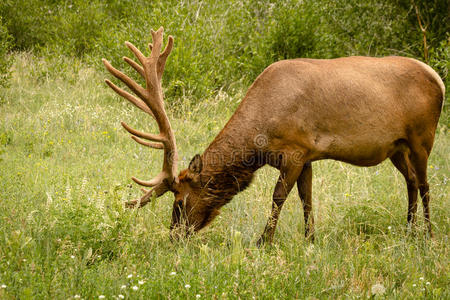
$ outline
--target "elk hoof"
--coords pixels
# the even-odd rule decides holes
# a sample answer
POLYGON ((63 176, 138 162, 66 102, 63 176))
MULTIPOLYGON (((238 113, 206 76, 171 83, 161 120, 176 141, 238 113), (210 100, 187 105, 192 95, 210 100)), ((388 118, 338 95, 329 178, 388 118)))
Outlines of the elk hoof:
POLYGON ((271 242, 267 237, 263 236, 261 236, 258 240, 256 244, 258 248, 260 248, 264 246, 265 245, 270 245, 271 243, 271 242))
POLYGON ((311 232, 308 230, 309 231, 305 231, 305 239, 310 242, 313 243, 314 243, 315 238, 314 233, 315 232, 311 232))
POLYGON ((259 238, 257 242, 256 243, 257 247, 260 248, 263 246, 264 242, 262 238, 259 238))

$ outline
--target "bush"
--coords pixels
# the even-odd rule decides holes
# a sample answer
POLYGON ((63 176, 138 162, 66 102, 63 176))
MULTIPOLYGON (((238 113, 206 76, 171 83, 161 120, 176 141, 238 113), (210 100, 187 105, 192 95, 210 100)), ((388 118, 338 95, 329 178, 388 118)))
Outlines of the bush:
MULTIPOLYGON (((300 57, 330 58, 351 55, 401 55, 419 58, 423 56, 422 34, 419 29, 415 11, 409 0, 383 1, 339 0, 335 1, 319 0, 260 1, 234 0, 225 2, 192 0, 183 2, 177 1, 111 0, 107 1, 57 0, 48 1, 30 0, 25 6, 19 1, 7 0, 0 3, 0 14, 17 50, 32 50, 43 56, 57 57, 61 56, 76 57, 104 72, 101 58, 106 57, 120 69, 126 66, 120 58, 124 55, 130 55, 124 46, 124 41, 129 40, 144 50, 150 39, 149 31, 163 25, 167 33, 175 36, 175 47, 168 62, 164 78, 165 93, 168 99, 187 98, 191 101, 212 95, 221 90, 230 91, 247 87, 265 67, 276 60, 300 57)), ((426 24, 431 56, 442 55, 441 47, 450 22, 445 22, 448 5, 445 0, 417 1, 424 24, 426 24)), ((430 57, 432 64, 440 58, 430 57)), ((441 63, 438 69, 443 71, 441 63)))
POLYGON ((317 48, 323 33, 323 23, 321 20, 321 16, 318 12, 320 11, 319 6, 321 3, 310 1, 304 2, 294 1, 282 2, 277 8, 273 16, 274 21, 271 28, 268 41, 271 46, 268 50, 268 54, 272 56, 274 61, 291 58, 306 57, 313 57, 317 54, 317 48))
POLYGON ((443 124, 450 128, 450 123, 449 104, 450 106, 449 100, 450 78, 449 74, 450 66, 450 36, 448 36, 447 40, 443 40, 439 46, 439 47, 430 49, 430 56, 431 58, 429 63, 441 76, 443 80, 446 87, 446 95, 443 109, 444 111, 441 118, 443 124))
POLYGON ((8 80, 10 76, 10 67, 12 62, 9 56, 7 55, 12 46, 12 38, 9 34, 7 28, 3 24, 2 19, 0 15, 0 87, 4 87, 7 86, 8 80))

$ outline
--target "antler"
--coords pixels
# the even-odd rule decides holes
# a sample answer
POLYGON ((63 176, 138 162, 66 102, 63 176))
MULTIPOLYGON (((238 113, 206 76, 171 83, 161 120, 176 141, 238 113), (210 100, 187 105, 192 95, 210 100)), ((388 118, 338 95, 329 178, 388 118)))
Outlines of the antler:
POLYGON ((133 44, 126 42, 126 46, 132 51, 141 64, 140 65, 128 57, 122 58, 141 75, 145 79, 146 85, 145 89, 119 70, 115 69, 106 59, 102 60, 106 68, 109 72, 128 86, 139 98, 118 87, 106 78, 105 83, 118 94, 128 100, 137 107, 150 115, 156 120, 160 133, 156 134, 147 133, 136 130, 130 127, 126 123, 121 122, 122 126, 131 134, 132 139, 140 144, 151 148, 164 150, 164 158, 162 170, 156 177, 149 181, 143 181, 133 177, 131 178, 138 184, 149 187, 154 187, 149 191, 145 191, 146 193, 141 199, 128 202, 127 205, 133 207, 137 204, 141 207, 148 203, 153 196, 158 197, 171 190, 178 180, 177 175, 177 162, 178 158, 175 137, 166 113, 164 107, 161 81, 166 61, 173 47, 173 37, 169 36, 167 45, 161 54, 161 50, 163 39, 163 27, 159 27, 158 31, 151 31, 153 42, 155 44, 148 44, 151 52, 149 57, 144 56, 133 44), (141 139, 152 141, 147 142, 141 139))

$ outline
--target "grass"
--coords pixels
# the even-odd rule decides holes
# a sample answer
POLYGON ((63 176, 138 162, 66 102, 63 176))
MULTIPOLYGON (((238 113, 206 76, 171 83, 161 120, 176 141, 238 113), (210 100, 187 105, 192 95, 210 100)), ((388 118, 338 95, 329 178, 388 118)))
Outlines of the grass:
MULTIPOLYGON (((312 245, 303 239, 303 214, 297 194, 292 192, 283 210, 273 246, 258 249, 255 245, 269 215, 272 192, 278 172, 267 167, 260 170, 250 188, 236 197, 207 229, 189 240, 173 243, 169 241, 168 229, 173 198, 169 193, 141 210, 129 210, 123 207, 123 202, 139 196, 139 189, 131 183, 130 177, 148 178, 160 169, 161 153, 144 148, 131 141, 118 122, 122 119, 137 128, 155 132, 153 121, 110 91, 103 83, 106 72, 101 74, 76 61, 71 62, 73 70, 62 77, 56 68, 63 58, 44 60, 27 53, 15 54, 11 87, 1 90, 0 111, 0 299, 73 299, 78 295, 83 299, 116 298, 120 295, 130 299, 167 298, 293 298, 310 299, 383 297, 449 299, 449 173, 450 142, 447 124, 440 124, 429 164, 429 179, 432 195, 431 209, 435 238, 425 240, 421 205, 418 212, 418 228, 415 234, 406 231, 406 187, 402 176, 387 162, 373 168, 359 168, 333 161, 314 162, 313 201, 316 224, 316 243, 312 245), (378 283, 384 287, 384 294, 374 294, 378 283)), ((232 114, 243 95, 243 91, 234 95, 219 93, 217 97, 205 99, 193 107, 181 102, 168 109, 176 134, 181 160, 180 169, 186 167, 191 157, 204 150, 232 114)))

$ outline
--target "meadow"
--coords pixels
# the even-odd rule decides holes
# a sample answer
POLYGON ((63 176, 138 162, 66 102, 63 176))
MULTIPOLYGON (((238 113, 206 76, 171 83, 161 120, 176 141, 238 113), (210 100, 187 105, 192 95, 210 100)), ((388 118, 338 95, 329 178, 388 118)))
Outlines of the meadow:
MULTIPOLYGON (((81 67, 67 79, 35 76, 49 67, 48 62, 23 52, 16 57, 10 87, 5 91, 7 100, 1 104, 0 209, 0 299, 58 298, 63 299, 81 297, 89 300, 104 295, 107 299, 123 296, 132 299, 163 298, 343 298, 372 297, 372 286, 379 284, 385 288, 384 296, 399 298, 447 298, 449 279, 448 239, 449 227, 449 162, 450 142, 446 124, 439 125, 428 171, 432 198, 431 204, 434 239, 426 239, 420 205, 417 232, 406 232, 406 189, 403 177, 387 162, 373 168, 360 168, 333 161, 314 162, 313 199, 317 230, 316 242, 312 244, 304 240, 301 203, 296 193, 292 192, 283 210, 273 245, 259 249, 255 246, 270 211, 272 191, 278 171, 268 168, 261 169, 249 189, 235 197, 211 226, 192 238, 175 243, 170 242, 168 229, 173 198, 168 194, 142 209, 124 209, 124 202, 139 196, 139 189, 130 181, 130 176, 147 177, 160 169, 161 154, 141 147, 132 141, 120 126, 119 120, 125 120, 139 128, 156 130, 150 118, 113 94, 103 83, 103 74, 87 67, 81 67)), ((177 109, 167 108, 176 133, 181 159, 180 168, 184 168, 194 154, 202 151, 227 121, 242 96, 221 93, 194 106, 176 105, 177 109)))
MULTIPOLYGON (((403 176, 387 161, 375 167, 361 168, 334 161, 313 162, 313 211, 316 222, 316 239, 314 244, 305 240, 301 203, 294 187, 283 208, 273 244, 258 248, 256 244, 270 213, 272 192, 278 176, 277 170, 265 166, 258 171, 251 186, 226 205, 211 225, 188 239, 171 243, 169 234, 173 197, 170 192, 141 209, 126 209, 123 204, 142 195, 130 177, 150 178, 161 169, 162 153, 135 144, 120 125, 120 120, 146 132, 156 132, 156 125, 152 119, 112 92, 102 81, 111 77, 101 66, 101 57, 106 57, 122 69, 121 56, 130 54, 122 43, 128 39, 143 49, 149 38, 149 29, 164 25, 167 33, 175 35, 175 47, 168 61, 163 81, 167 111, 176 135, 180 158, 179 169, 186 168, 194 155, 203 151, 224 126, 245 94, 247 87, 261 70, 273 61, 293 57, 332 57, 350 55, 402 55, 424 59, 422 33, 417 29, 416 16, 408 1, 230 1, 234 5, 213 1, 103 1, 48 1, 30 0, 28 6, 19 6, 13 1, 0 2, 0 208, 0 299, 345 299, 349 298, 450 299, 450 272, 449 257, 450 152, 448 92, 428 165, 434 238, 427 238, 420 200, 417 229, 411 230, 406 227, 407 193, 403 176)), ((448 91, 450 51, 447 22, 442 20, 444 1, 434 0, 436 11, 418 0, 424 21, 428 24, 429 62, 444 79, 448 91)))

